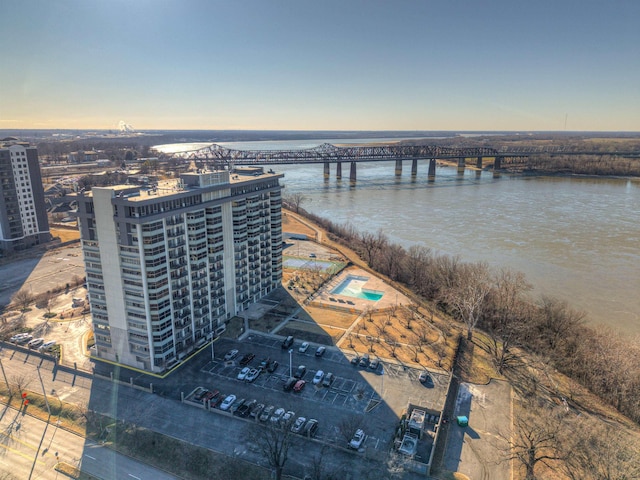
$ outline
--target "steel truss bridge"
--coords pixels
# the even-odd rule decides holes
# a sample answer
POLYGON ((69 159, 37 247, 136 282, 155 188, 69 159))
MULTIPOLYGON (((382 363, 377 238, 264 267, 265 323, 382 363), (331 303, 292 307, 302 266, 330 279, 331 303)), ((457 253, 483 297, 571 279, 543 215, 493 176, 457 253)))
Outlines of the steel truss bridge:
POLYGON ((337 177, 342 177, 342 163, 351 163, 350 179, 356 180, 356 164, 360 162, 396 161, 396 174, 401 173, 403 160, 412 160, 412 175, 417 174, 417 160, 429 160, 429 176, 435 176, 436 160, 457 161, 458 169, 464 169, 467 158, 476 158, 476 168, 484 168, 483 159, 488 158, 494 159, 491 164, 495 170, 502 169, 502 162, 513 162, 527 157, 547 155, 551 156, 566 155, 631 156, 638 157, 640 152, 629 152, 587 151, 568 146, 550 146, 528 147, 524 146, 491 148, 487 147, 452 147, 432 145, 371 145, 339 147, 326 143, 313 148, 290 150, 234 150, 215 144, 200 149, 175 153, 172 156, 204 163, 215 168, 226 166, 232 168, 236 165, 250 166, 286 164, 324 164, 324 174, 328 177, 330 164, 337 164, 337 177))
POLYGON ((198 161, 210 161, 221 164, 228 163, 240 165, 301 164, 310 163, 361 162, 404 160, 425 159, 448 159, 488 157, 521 157, 543 155, 633 155, 637 156, 640 152, 616 152, 575 150, 575 148, 558 146, 532 147, 502 147, 498 149, 485 147, 450 147, 431 145, 383 145, 339 147, 325 143, 310 149, 282 150, 234 150, 216 144, 200 149, 175 153, 173 156, 198 161))

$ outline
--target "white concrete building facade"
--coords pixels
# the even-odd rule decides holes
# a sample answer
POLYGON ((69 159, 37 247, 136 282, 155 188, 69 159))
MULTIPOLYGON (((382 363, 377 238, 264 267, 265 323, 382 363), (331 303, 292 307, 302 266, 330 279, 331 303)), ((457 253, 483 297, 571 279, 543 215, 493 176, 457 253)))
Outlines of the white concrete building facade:
POLYGON ((78 214, 98 357, 152 372, 163 371, 215 336, 229 319, 280 286, 282 275, 281 174, 263 173, 262 169, 251 169, 240 174, 223 171, 181 174, 179 181, 165 182, 153 187, 126 185, 93 188, 91 192, 79 196, 78 214))

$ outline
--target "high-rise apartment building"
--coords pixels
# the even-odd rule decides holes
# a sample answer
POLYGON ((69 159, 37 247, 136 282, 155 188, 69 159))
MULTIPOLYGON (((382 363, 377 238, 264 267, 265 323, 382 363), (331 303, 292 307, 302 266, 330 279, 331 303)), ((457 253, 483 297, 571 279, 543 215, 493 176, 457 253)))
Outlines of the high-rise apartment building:
POLYGON ((281 174, 265 173, 259 167, 234 172, 222 171, 181 174, 178 181, 160 183, 152 188, 128 185, 93 188, 91 192, 79 194, 78 214, 97 351, 98 357, 154 372, 165 370, 211 338, 224 327, 226 321, 280 286, 282 275, 281 174))
POLYGON ((43 243, 48 242, 51 238, 44 199, 44 194, 38 158, 37 148, 11 137, 0 140, 0 253, 5 255, 11 252, 28 248, 43 243))

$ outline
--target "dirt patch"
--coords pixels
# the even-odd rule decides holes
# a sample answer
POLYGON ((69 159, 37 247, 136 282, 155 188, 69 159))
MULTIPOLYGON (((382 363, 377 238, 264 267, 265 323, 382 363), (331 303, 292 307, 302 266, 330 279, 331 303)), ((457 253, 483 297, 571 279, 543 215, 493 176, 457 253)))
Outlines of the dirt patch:
POLYGON ((284 211, 283 210, 282 223, 282 228, 283 232, 299 234, 303 234, 310 238, 315 238, 315 231, 311 228, 297 220, 296 218, 284 211))
MULTIPOLYGON (((332 310, 320 307, 305 306, 305 312, 308 316, 309 319, 312 319, 319 324, 324 326, 335 327, 345 329, 352 325, 358 316, 357 314, 332 310)), ((298 317, 302 317, 299 313, 298 317)))
POLYGON ((76 240, 80 240, 80 234, 79 230, 75 229, 62 229, 50 228, 50 232, 53 237, 58 237, 62 243, 69 241, 76 240))

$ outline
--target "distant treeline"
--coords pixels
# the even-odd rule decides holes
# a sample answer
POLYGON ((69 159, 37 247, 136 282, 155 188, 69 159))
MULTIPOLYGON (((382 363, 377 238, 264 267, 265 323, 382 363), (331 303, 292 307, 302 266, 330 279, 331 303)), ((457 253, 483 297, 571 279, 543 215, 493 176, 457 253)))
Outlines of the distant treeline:
POLYGON ((430 249, 416 244, 408 249, 393 243, 381 232, 375 234, 359 231, 349 224, 339 224, 305 211, 299 206, 285 200, 285 205, 309 218, 327 231, 331 239, 352 249, 374 270, 405 286, 415 294, 463 323, 470 339, 476 327, 487 334, 474 340, 493 355, 497 371, 507 374, 510 368, 523 364, 518 354, 521 348, 537 355, 548 365, 576 380, 633 420, 640 423, 640 345, 621 336, 609 329, 586 326, 583 313, 573 310, 564 301, 546 296, 535 299, 527 295, 531 288, 521 273, 505 269, 495 272, 485 263, 465 263, 460 258, 435 253, 430 249))
POLYGON ((640 177, 640 158, 634 158, 606 155, 596 156, 590 155, 568 156, 550 156, 542 155, 523 159, 513 159, 513 163, 509 161, 504 162, 503 166, 508 170, 543 174, 569 174, 603 176, 617 176, 640 177))

